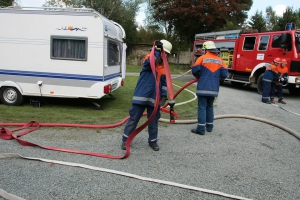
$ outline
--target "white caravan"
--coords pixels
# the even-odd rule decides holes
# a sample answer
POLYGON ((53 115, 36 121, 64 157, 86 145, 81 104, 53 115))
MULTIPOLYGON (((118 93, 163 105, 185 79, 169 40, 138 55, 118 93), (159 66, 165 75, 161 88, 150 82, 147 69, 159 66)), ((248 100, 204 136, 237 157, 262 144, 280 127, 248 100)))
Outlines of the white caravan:
POLYGON ((21 104, 25 96, 61 97, 66 98, 76 98, 99 99, 115 90, 124 84, 126 64, 126 45, 123 40, 125 37, 125 32, 121 25, 106 18, 99 13, 92 9, 58 8, 32 8, 16 6, 14 7, 0 8, 0 23, 1 27, 0 36, 0 99, 3 104, 16 106, 21 104))

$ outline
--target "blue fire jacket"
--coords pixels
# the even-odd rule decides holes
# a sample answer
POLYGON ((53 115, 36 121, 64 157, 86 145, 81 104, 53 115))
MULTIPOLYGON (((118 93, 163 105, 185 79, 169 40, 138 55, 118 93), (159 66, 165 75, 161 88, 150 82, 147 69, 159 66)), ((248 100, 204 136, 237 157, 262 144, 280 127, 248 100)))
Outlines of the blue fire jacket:
POLYGON ((199 78, 197 86, 197 90, 196 94, 199 96, 210 96, 217 97, 218 95, 219 90, 220 78, 225 78, 228 76, 228 72, 226 63, 219 57, 214 53, 208 52, 204 55, 199 57, 192 68, 192 73, 195 77, 199 78))
MULTIPOLYGON (((155 101, 156 97, 156 81, 152 72, 152 70, 150 64, 150 57, 149 57, 144 61, 140 75, 134 93, 133 99, 132 100, 132 104, 146 105, 153 106, 154 106, 155 101)), ((167 96, 167 84, 165 75, 161 75, 160 80, 159 88, 160 92, 160 97, 165 96, 167 96)), ((161 51, 155 51, 154 54, 156 59, 159 59, 161 55, 161 51)))

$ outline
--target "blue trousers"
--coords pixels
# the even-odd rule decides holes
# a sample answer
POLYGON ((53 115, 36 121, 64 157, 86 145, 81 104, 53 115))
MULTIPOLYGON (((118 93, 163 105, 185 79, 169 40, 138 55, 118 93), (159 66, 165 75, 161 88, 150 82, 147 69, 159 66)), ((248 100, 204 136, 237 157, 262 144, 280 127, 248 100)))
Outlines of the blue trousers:
MULTIPOLYGON (((130 117, 126 124, 122 138, 123 141, 126 141, 128 137, 136 128, 139 121, 142 116, 146 108, 147 110, 147 118, 149 118, 153 112, 154 111, 154 107, 146 105, 132 104, 132 105, 129 111, 130 117)), ((158 110, 152 121, 148 124, 148 132, 149 136, 148 141, 150 143, 155 143, 157 142, 158 132, 158 121, 161 115, 160 112, 160 108, 158 108, 158 110)))
POLYGON ((282 84, 276 85, 276 83, 272 83, 271 88, 270 97, 273 98, 275 97, 275 91, 277 90, 278 99, 282 99, 283 97, 282 84))
POLYGON ((271 87, 272 82, 270 81, 271 82, 265 81, 263 81, 263 87, 262 98, 262 102, 266 103, 266 102, 270 101, 270 97, 271 87))
POLYGON ((198 121, 197 130, 198 132, 203 134, 205 133, 205 129, 210 132, 213 130, 214 111, 213 105, 215 97, 205 96, 198 96, 198 121))

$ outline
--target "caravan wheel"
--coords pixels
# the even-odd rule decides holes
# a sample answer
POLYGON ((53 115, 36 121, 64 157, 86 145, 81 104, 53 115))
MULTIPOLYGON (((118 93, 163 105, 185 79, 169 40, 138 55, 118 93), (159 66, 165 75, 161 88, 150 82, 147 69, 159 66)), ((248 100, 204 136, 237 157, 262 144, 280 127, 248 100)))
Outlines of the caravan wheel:
POLYGON ((16 106, 20 105, 23 101, 24 98, 23 97, 19 91, 19 90, 14 87, 2 87, 0 90, 0 100, 1 100, 3 104, 11 106, 16 106))

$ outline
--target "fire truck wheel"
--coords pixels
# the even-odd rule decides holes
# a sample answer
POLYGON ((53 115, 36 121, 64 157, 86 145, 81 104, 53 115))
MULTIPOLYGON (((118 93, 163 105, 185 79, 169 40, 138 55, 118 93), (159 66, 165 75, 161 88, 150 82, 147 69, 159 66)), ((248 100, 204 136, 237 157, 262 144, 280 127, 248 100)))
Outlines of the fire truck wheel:
POLYGON ((19 91, 19 90, 14 87, 2 87, 0 90, 0 100, 1 100, 3 104, 10 106, 17 106, 23 103, 24 98, 19 91))
POLYGON ((300 88, 296 88, 295 85, 292 85, 288 87, 289 93, 294 96, 300 96, 300 88))
POLYGON ((224 79, 220 79, 219 83, 220 81, 220 85, 224 85, 223 84, 225 80, 224 79))
POLYGON ((262 73, 259 77, 257 81, 257 90, 260 95, 262 94, 263 90, 263 81, 262 81, 264 73, 262 73))

